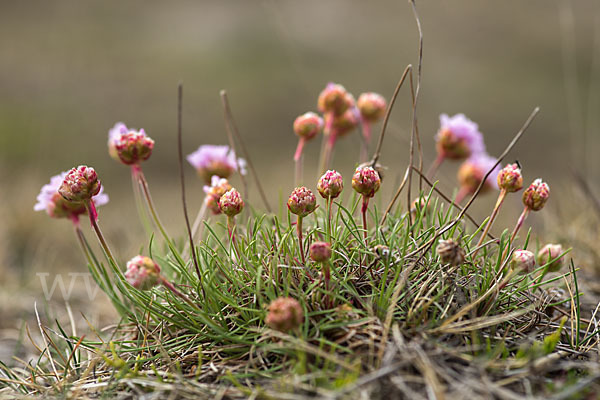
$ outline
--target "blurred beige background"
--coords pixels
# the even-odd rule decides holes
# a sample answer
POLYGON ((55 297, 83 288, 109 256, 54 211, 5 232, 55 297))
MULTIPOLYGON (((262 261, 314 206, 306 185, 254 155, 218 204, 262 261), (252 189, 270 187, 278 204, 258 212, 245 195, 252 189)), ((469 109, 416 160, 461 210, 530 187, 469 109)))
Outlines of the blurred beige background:
MULTIPOLYGON (((417 64, 417 31, 408 1, 357 1, 243 1, 95 1, 4 1, 0 3, 0 176, 3 200, 0 209, 0 286, 3 296, 14 298, 20 287, 39 288, 36 271, 86 271, 69 223, 32 211, 36 195, 51 175, 83 163, 96 167, 112 202, 100 210, 101 222, 120 259, 126 260, 147 242, 135 214, 128 169, 109 158, 106 152, 107 131, 117 120, 146 131, 156 142, 155 152, 144 167, 163 219, 172 235, 181 237, 183 229, 177 174, 175 130, 177 82, 184 81, 184 140, 187 154, 203 143, 226 144, 219 89, 227 89, 238 125, 274 204, 292 190, 295 138, 290 127, 295 116, 316 108, 316 96, 328 81, 340 82, 356 95, 364 91, 378 91, 389 99, 406 64, 417 64)), ((534 107, 540 105, 541 113, 508 160, 520 160, 527 182, 542 175, 557 195, 568 199, 571 194, 570 168, 579 169, 593 185, 598 183, 600 68, 600 1, 505 0, 501 1, 417 1, 424 34, 424 62, 419 117, 426 166, 434 159, 433 136, 438 128, 438 114, 462 112, 480 124, 490 154, 499 155, 534 107)), ((403 90, 394 112, 381 161, 390 169, 378 202, 386 203, 407 163, 410 114, 408 91, 403 90)), ((340 141, 333 165, 348 178, 358 157, 358 134, 340 141)), ((202 198, 201 185, 190 166, 186 166, 190 212, 194 216, 202 198)), ((441 187, 450 193, 454 189, 456 164, 447 163, 440 172, 441 187)), ((515 195, 495 230, 512 225, 520 203, 515 195)), ((305 176, 316 177, 317 142, 308 144, 305 176)), ((481 220, 492 207, 495 199, 488 195, 474 212, 481 220)), ((251 188, 251 204, 261 207, 255 188, 251 188)), ((561 210, 559 200, 550 201, 550 210, 561 210)), ((31 310, 31 301, 20 301, 23 310, 31 310)), ((531 224, 546 218, 535 215, 531 224)))

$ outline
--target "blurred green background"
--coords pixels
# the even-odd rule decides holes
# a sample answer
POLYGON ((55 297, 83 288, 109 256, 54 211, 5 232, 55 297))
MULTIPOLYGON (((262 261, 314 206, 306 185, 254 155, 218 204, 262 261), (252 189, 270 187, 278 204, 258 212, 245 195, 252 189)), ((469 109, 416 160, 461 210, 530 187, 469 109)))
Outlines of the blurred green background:
MULTIPOLYGON (((144 130, 157 141, 154 154, 144 167, 163 219, 174 236, 183 235, 176 157, 176 85, 184 82, 184 142, 187 154, 203 143, 226 144, 219 91, 227 88, 235 118, 273 204, 292 190, 293 172, 292 155, 297 141, 290 128, 296 115, 316 108, 316 96, 328 81, 340 82, 357 96, 364 91, 378 91, 389 99, 406 64, 417 64, 417 31, 409 3, 403 0, 355 1, 328 0, 292 1, 4 1, 0 2, 0 162, 3 199, 0 209, 0 285, 4 298, 13 298, 20 287, 39 288, 35 271, 85 271, 70 224, 32 211, 37 193, 50 176, 81 163, 96 167, 112 202, 100 210, 101 222, 120 259, 126 260, 148 241, 135 215, 128 169, 109 158, 106 151, 107 132, 117 120, 144 130)), ((448 1, 417 1, 424 34, 423 80, 418 112, 426 166, 435 158, 433 143, 440 113, 463 113, 480 124, 490 154, 499 155, 534 107, 540 105, 541 114, 508 159, 522 162, 526 183, 541 175, 549 182, 556 196, 568 199, 572 192, 570 169, 577 169, 593 184, 598 182, 600 139, 598 130, 600 98, 600 4, 597 0, 561 1, 538 0, 448 1)), ((393 114, 381 161, 390 168, 378 204, 387 202, 407 164, 410 123, 409 91, 403 89, 393 114)), ((359 137, 355 134, 339 142, 334 167, 348 178, 358 158, 359 137)), ((201 183, 186 164, 190 213, 194 216, 202 200, 201 183)), ((450 194, 455 186, 456 164, 448 163, 440 170, 441 187, 450 194)), ((304 176, 316 178, 317 142, 309 143, 304 176)), ((521 201, 515 195, 495 230, 511 226, 521 201)), ((474 211, 481 220, 494 204, 494 196, 487 196, 474 211)), ((250 203, 261 208, 255 188, 251 188, 250 203)), ((560 200, 550 201, 550 210, 561 210, 560 200)), ((31 310, 31 301, 21 301, 23 309, 31 310)), ((2 313, 16 312, 6 304, 2 313)))

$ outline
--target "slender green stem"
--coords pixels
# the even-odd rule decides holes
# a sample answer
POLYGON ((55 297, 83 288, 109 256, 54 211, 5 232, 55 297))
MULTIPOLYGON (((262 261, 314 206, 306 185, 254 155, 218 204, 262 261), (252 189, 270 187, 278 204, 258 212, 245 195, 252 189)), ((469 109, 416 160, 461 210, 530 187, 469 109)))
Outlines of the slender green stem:
POLYGON ((149 189, 147 181, 143 172, 139 167, 136 172, 142 191, 146 199, 147 204, 151 215, 156 225, 160 231, 164 239, 170 244, 172 243, 165 229, 160 220, 155 208, 149 189))
POLYGON ((298 238, 301 257, 301 259, 304 266, 306 263, 303 245, 302 221, 304 219, 300 216, 298 216, 297 221, 296 228, 297 226, 297 234, 298 238))
POLYGON ((114 268, 117 268, 118 265, 115 258, 112 253, 103 235, 97 222, 97 216, 93 202, 89 199, 85 204, 86 209, 89 215, 91 224, 94 231, 109 261, 113 264, 114 268))
POLYGON ((506 198, 507 192, 505 189, 501 189, 500 193, 495 206, 491 215, 487 223, 475 248, 472 258, 474 260, 476 257, 480 248, 494 221, 498 214, 500 208, 506 198))
POLYGON ((328 243, 331 243, 331 219, 332 203, 332 199, 330 195, 326 200, 327 216, 327 239, 328 243))

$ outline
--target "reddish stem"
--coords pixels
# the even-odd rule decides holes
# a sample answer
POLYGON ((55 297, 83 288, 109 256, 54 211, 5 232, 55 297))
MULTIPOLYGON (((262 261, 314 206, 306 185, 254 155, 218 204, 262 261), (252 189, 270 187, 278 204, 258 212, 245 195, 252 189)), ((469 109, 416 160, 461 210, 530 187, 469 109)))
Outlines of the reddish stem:
POLYGON ((460 204, 465 197, 471 192, 469 188, 465 187, 461 187, 459 190, 459 191, 456 196, 455 201, 456 204, 460 204))
POLYGON ((197 309, 199 309, 199 307, 189 299, 189 297, 185 295, 177 289, 176 288, 172 283, 168 281, 165 277, 161 276, 160 279, 162 284, 168 289, 175 295, 179 297, 185 301, 191 306, 197 309))
POLYGON ((435 160, 430 167, 426 174, 427 177, 431 180, 434 176, 438 169, 445 159, 444 155, 439 153, 435 160))
POLYGON ((298 142, 298 143, 294 156, 294 161, 299 161, 302 155, 303 148, 306 140, 304 139, 306 138, 301 137, 298 142))

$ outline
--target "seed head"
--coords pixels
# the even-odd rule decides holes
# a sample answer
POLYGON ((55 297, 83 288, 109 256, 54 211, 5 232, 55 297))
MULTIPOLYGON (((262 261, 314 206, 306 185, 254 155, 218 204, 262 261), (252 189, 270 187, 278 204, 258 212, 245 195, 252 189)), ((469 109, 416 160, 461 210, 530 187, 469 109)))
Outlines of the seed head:
POLYGON ((328 170, 319 180, 317 184, 317 189, 321 196, 326 199, 330 198, 333 199, 339 196, 343 189, 343 179, 340 173, 334 170, 328 170))
POLYGON ((376 170, 369 166, 361 166, 356 169, 354 174, 352 178, 352 186, 355 191, 364 196, 370 198, 374 196, 379 189, 381 184, 381 180, 379 175, 376 170))
POLYGON ((500 189, 504 189, 508 192, 516 192, 522 189, 523 185, 523 178, 518 164, 515 163, 507 165, 498 172, 497 182, 500 189))
POLYGON ((372 92, 367 92, 360 95, 358 99, 357 106, 363 119, 370 122, 375 122, 383 117, 385 113, 386 109, 386 101, 384 97, 379 94, 372 92))
POLYGON ((563 247, 559 244, 548 244, 543 247, 539 251, 537 255, 537 261, 540 266, 545 265, 551 261, 547 271, 554 272, 559 271, 562 267, 564 263, 563 257, 558 258, 563 252, 563 247))
POLYGON ((331 246, 328 242, 319 241, 312 243, 309 249, 309 253, 312 260, 316 262, 322 262, 326 261, 330 259, 332 254, 331 246))
POLYGON ((305 187, 299 187, 294 189, 289 197, 287 204, 288 208, 292 213, 301 217, 305 217, 313 212, 316 208, 316 198, 314 194, 310 190, 305 187))
POLYGON ((349 95, 345 88, 341 85, 333 83, 328 83, 325 89, 319 94, 318 101, 318 110, 323 113, 332 113, 337 116, 342 115, 351 105, 351 98, 347 96, 349 95))
POLYGON ((512 258, 510 262, 510 266, 513 270, 517 270, 522 273, 527 273, 532 272, 536 262, 535 256, 531 251, 525 250, 516 250, 513 254, 512 258))
POLYGON ((459 265, 463 263, 465 259, 465 252, 459 244, 453 240, 449 239, 447 240, 440 240, 436 249, 437 254, 440 256, 441 261, 445 264, 449 264, 453 266, 459 265))
POLYGON ((151 258, 139 255, 130 260, 127 264, 127 270, 125 273, 126 280, 135 288, 141 290, 148 290, 159 284, 161 280, 160 275, 160 268, 151 258))
POLYGON ((548 185, 540 179, 537 179, 524 191, 522 199, 525 206, 534 211, 538 211, 542 209, 549 198, 550 190, 548 185))
POLYGON ((222 213, 223 213, 229 217, 232 217, 240 213, 243 209, 244 203, 239 192, 234 188, 232 188, 222 195, 219 201, 219 207, 222 213))
POLYGON ((304 322, 304 312, 300 304, 295 299, 287 297, 280 297, 273 301, 268 308, 268 313, 265 322, 270 328, 283 332, 287 332, 291 330, 296 329, 304 322))
POLYGON ((320 116, 313 112, 308 112, 296 118, 294 122, 293 127, 295 134, 301 138, 308 140, 312 139, 322 131, 324 125, 323 120, 320 116))
POLYGON ((58 191, 63 198, 69 201, 76 202, 84 202, 92 199, 92 197, 100 193, 101 188, 101 184, 94 169, 86 166, 79 166, 76 168, 72 168, 66 175, 58 191))
POLYGON ((125 164, 128 165, 138 164, 142 161, 147 160, 151 155, 154 145, 154 141, 144 133, 146 132, 142 129, 139 131, 130 131, 120 135, 114 143, 115 149, 119 159, 125 164))

